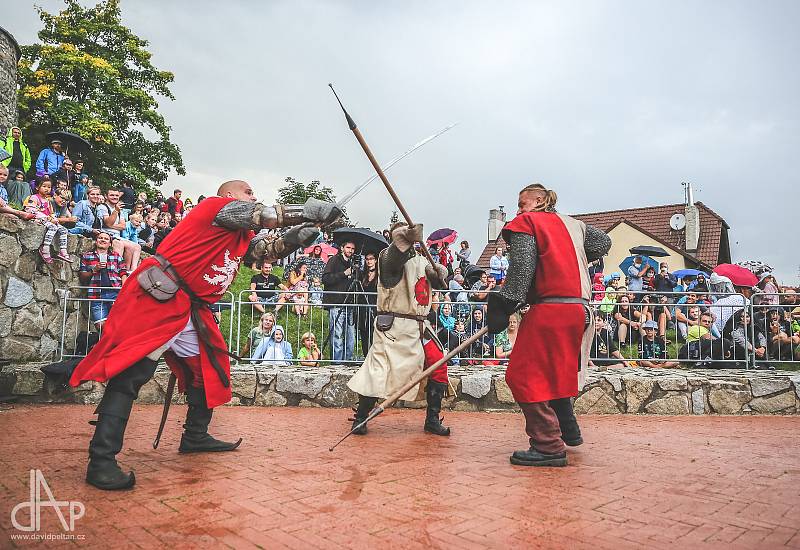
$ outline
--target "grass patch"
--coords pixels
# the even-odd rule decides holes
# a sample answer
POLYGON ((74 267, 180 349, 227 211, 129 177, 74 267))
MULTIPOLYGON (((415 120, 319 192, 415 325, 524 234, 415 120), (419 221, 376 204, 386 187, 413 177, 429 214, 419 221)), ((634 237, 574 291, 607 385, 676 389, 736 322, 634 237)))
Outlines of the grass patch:
MULTIPOLYGON (((233 317, 228 306, 222 311, 220 326, 224 338, 234 352, 241 351, 244 347, 251 329, 257 325, 261 314, 250 305, 248 299, 251 278, 260 272, 243 265, 229 288, 235 302, 241 300, 241 310, 233 317)), ((277 315, 277 324, 283 327, 287 341, 291 344, 293 353, 297 356, 301 344, 300 339, 305 332, 315 333, 318 345, 323 351, 322 358, 330 357, 330 344, 326 349, 322 349, 328 325, 328 312, 320 306, 312 306, 306 316, 300 317, 294 313, 291 302, 282 306, 277 315)), ((355 360, 362 356, 360 340, 356 336, 355 360)), ((282 280, 284 271, 283 267, 275 266, 272 273, 282 280)), ((274 311, 274 306, 268 306, 265 311, 274 311)), ((226 295, 226 301, 231 297, 226 295)))

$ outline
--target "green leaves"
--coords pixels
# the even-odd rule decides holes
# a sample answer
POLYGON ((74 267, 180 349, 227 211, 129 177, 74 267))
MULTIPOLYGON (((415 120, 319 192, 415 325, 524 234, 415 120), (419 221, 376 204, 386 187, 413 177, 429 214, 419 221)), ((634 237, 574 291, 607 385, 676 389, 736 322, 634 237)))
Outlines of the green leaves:
POLYGON ((44 134, 55 129, 73 131, 93 144, 87 160, 87 169, 96 183, 106 186, 117 184, 126 177, 134 180, 138 189, 145 189, 151 184, 160 185, 172 171, 186 174, 179 147, 170 141, 170 127, 158 111, 158 97, 175 100, 168 86, 175 80, 173 73, 153 67, 147 42, 122 24, 119 0, 105 0, 91 8, 85 8, 76 0, 64 0, 66 8, 55 15, 36 8, 44 26, 38 35, 41 43, 23 47, 18 70, 20 120, 30 145, 44 145, 44 134))
MULTIPOLYGON (((314 198, 331 202, 336 202, 336 197, 331 188, 326 186, 322 186, 320 181, 316 180, 307 183, 297 180, 290 176, 284 179, 287 185, 278 189, 278 198, 276 202, 280 204, 303 204, 310 198, 314 198)), ((336 228, 344 226, 350 226, 350 221, 345 210, 343 216, 331 227, 336 228)))

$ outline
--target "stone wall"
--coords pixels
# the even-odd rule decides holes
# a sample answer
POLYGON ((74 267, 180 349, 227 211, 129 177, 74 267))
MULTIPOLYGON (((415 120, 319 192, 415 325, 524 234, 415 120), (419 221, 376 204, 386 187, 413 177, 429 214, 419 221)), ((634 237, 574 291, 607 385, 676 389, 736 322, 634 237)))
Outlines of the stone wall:
POLYGON ((17 93, 17 64, 20 53, 16 41, 8 31, 0 27, 0 134, 4 139, 9 128, 17 123, 17 105, 16 101, 17 93))
MULTIPOLYGON (((726 370, 696 370, 631 368, 607 370, 590 368, 586 385, 574 404, 577 414, 646 414, 669 415, 711 414, 797 414, 800 410, 800 373, 726 370)), ((356 368, 338 366, 314 368, 300 367, 269 367, 259 366, 235 366, 232 371, 233 405, 332 407, 351 407, 358 398, 346 385, 356 368)), ((453 367, 450 371, 451 383, 457 394, 444 400, 444 408, 461 411, 487 411, 516 410, 516 405, 506 383, 502 367, 453 367)), ((37 364, 5 366, 0 372, 0 395, 15 395, 26 402, 68 402, 88 404, 98 403, 104 385, 89 381, 78 388, 66 390, 43 376, 37 364)), ((169 373, 163 365, 143 388, 138 402, 150 404, 163 403, 169 373)), ((425 401, 401 402, 401 407, 424 408, 425 401)), ((183 397, 176 397, 174 402, 181 402, 183 397)))
MULTIPOLYGON (((92 248, 92 240, 72 235, 68 239, 68 251, 73 259, 72 264, 57 259, 51 264, 45 264, 38 253, 45 231, 44 226, 31 222, 24 222, 12 215, 0 214, 0 359, 15 361, 45 361, 53 359, 60 342, 63 317, 63 305, 59 298, 59 291, 79 284, 77 275, 80 255, 92 248)), ((72 301, 67 313, 69 330, 74 332, 79 325, 78 313, 72 301)), ((69 341, 74 341, 75 334, 68 334, 69 341)))

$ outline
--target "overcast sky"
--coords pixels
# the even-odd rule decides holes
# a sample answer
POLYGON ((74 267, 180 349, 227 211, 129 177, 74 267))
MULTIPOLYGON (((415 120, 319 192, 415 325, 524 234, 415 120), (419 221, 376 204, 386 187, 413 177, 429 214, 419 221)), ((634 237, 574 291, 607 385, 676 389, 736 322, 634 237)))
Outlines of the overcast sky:
MULTIPOLYGON (((693 181, 697 197, 729 223, 734 260, 757 259, 773 264, 780 281, 797 284, 800 192, 798 188, 800 73, 798 69, 800 3, 795 1, 743 2, 463 2, 306 2, 125 0, 123 22, 149 42, 155 66, 175 72, 174 102, 162 101, 162 111, 173 128, 173 139, 182 149, 188 175, 169 179, 164 190, 180 187, 189 195, 210 194, 224 180, 243 177, 252 183, 261 199, 271 202, 286 175, 307 181, 317 178, 343 196, 373 173, 326 85, 333 82, 379 160, 385 161, 452 121, 461 124, 397 165, 388 175, 415 221, 423 221, 427 232, 447 225, 472 242, 476 254, 485 245, 488 210, 500 204, 513 211, 518 189, 536 180, 558 191, 560 211, 573 213, 683 202, 682 181, 693 181)), ((352 219, 362 225, 383 228, 394 206, 378 181, 348 206, 352 219)), ((3 9, 3 24, 22 44, 34 42, 40 25, 31 1, 15 0, 3 9)), ((37 0, 48 12, 60 9, 61 1, 37 0)))

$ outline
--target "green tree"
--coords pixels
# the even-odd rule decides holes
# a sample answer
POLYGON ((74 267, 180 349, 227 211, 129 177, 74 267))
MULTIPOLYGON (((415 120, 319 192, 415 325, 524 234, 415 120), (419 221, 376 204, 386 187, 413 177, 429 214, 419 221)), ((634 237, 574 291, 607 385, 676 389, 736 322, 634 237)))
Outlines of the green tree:
POLYGON ((41 43, 24 46, 18 68, 18 99, 20 119, 30 142, 44 144, 46 132, 57 130, 71 131, 88 140, 92 146, 87 156, 87 170, 97 182, 105 186, 118 183, 126 177, 135 182, 138 189, 148 189, 149 181, 160 186, 172 171, 185 175, 180 149, 170 141, 170 128, 158 110, 158 97, 175 100, 168 86, 175 79, 171 72, 159 70, 152 65, 147 42, 122 24, 119 0, 105 0, 91 8, 84 8, 75 0, 64 0, 67 8, 55 15, 36 7, 44 28, 37 34, 41 43))
MULTIPOLYGON (((287 185, 278 189, 278 196, 277 203, 282 204, 303 204, 310 198, 314 198, 334 203, 338 200, 330 187, 322 186, 319 180, 313 180, 309 183, 305 183, 290 176, 284 179, 287 185)), ((330 227, 335 228, 351 225, 345 209, 343 209, 343 216, 335 223, 330 227)))

